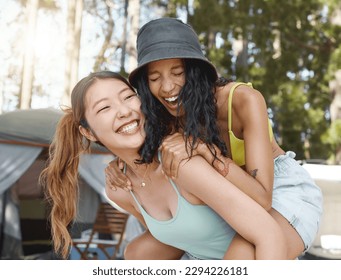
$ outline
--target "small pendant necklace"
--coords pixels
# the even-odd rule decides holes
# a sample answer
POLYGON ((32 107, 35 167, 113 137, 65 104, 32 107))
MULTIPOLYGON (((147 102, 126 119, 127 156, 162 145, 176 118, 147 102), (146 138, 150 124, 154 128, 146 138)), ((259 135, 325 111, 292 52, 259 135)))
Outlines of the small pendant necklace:
POLYGON ((146 175, 150 165, 148 165, 145 172, 143 177, 141 181, 140 187, 142 188, 146 186, 145 179, 146 175))

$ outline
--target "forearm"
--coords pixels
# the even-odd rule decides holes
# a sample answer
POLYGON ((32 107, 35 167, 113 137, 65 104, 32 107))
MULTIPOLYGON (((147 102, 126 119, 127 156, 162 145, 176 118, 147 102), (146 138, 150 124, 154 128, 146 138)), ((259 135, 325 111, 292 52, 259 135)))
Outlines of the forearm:
POLYGON ((215 172, 211 166, 198 157, 194 157, 180 168, 179 177, 176 182, 177 186, 192 194, 201 200, 214 210, 218 214, 240 235, 256 247, 256 259, 282 259, 286 257, 285 245, 283 234, 279 226, 269 213, 251 198, 227 180, 215 172), (206 176, 199 176, 204 173, 206 176))
POLYGON ((229 158, 224 157, 219 154, 219 159, 214 159, 214 156, 204 146, 200 146, 202 147, 198 150, 200 155, 206 159, 219 173, 245 193, 252 198, 268 211, 271 207, 272 201, 272 195, 273 177, 268 178, 268 173, 273 173, 273 171, 254 170, 252 176, 243 169, 237 165, 229 158), (263 181, 262 183, 257 179, 262 177, 263 181))
MULTIPOLYGON (((229 167, 229 171, 225 178, 253 199, 263 207, 267 210, 271 210, 272 200, 272 184, 268 183, 267 186, 263 186, 266 184, 262 184, 256 179, 234 163, 230 159, 229 167)), ((264 174, 257 174, 258 177, 264 174)))

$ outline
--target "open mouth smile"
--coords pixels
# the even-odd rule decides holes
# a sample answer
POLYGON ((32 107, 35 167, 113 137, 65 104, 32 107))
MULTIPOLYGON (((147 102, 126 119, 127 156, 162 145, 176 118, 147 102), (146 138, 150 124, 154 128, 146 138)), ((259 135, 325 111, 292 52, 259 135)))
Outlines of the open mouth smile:
POLYGON ((177 105, 178 101, 178 99, 179 95, 175 96, 166 98, 163 99, 169 104, 173 106, 176 105, 177 105))
POLYGON ((117 133, 122 134, 131 134, 135 133, 138 129, 140 121, 138 120, 134 120, 130 122, 123 125, 116 130, 117 133))

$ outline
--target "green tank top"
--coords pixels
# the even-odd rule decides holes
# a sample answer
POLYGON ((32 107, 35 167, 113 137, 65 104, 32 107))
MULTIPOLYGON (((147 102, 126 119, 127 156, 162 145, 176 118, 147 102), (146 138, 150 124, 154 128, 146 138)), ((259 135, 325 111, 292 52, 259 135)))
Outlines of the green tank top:
MULTIPOLYGON (((230 142, 230 150, 233 161, 240 166, 246 165, 245 164, 245 151, 244 140, 242 139, 237 138, 234 134, 232 130, 232 98, 235 90, 238 86, 242 85, 246 85, 252 87, 252 83, 243 83, 239 82, 241 83, 236 83, 230 90, 229 96, 228 99, 228 130, 230 142)), ((268 125, 270 138, 271 142, 273 138, 273 133, 271 124, 269 119, 268 125)))
POLYGON ((188 202, 179 192, 177 186, 170 178, 170 182, 176 193, 178 198, 178 203, 175 216, 168 220, 158 220, 149 215, 140 204, 133 191, 130 192, 136 203, 137 204, 151 234, 158 240, 169 245, 183 250, 195 257, 199 259, 222 259, 235 234, 234 229, 227 224, 216 212, 206 205, 194 205, 188 202))

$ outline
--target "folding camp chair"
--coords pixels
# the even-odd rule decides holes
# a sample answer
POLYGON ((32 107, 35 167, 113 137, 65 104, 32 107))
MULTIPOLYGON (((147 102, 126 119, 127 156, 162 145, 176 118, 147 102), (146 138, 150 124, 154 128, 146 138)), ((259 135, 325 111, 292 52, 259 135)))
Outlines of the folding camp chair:
POLYGON ((81 238, 73 239, 73 245, 76 250, 80 253, 82 259, 94 259, 91 257, 93 254, 93 248, 97 248, 101 250, 108 259, 116 259, 123 239, 127 221, 129 215, 120 211, 116 209, 111 205, 104 202, 100 204, 96 219, 92 228, 83 232, 81 238), (108 252, 108 248, 113 248, 113 253, 108 252), (103 236, 110 237, 110 239, 104 239, 103 236))

